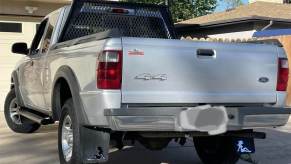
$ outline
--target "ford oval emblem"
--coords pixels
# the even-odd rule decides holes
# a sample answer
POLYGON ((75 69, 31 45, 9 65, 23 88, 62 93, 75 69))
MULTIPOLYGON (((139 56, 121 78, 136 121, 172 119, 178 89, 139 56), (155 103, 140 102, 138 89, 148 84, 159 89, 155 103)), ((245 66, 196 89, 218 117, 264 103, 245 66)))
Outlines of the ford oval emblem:
POLYGON ((265 83, 269 82, 269 79, 266 77, 262 77, 258 80, 260 81, 258 82, 265 83))

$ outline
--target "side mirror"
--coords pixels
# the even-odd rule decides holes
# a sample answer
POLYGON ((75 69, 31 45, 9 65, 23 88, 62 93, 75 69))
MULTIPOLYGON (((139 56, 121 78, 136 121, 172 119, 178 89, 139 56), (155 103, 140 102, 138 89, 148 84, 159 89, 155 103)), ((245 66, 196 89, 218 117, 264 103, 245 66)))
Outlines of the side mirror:
POLYGON ((14 43, 12 46, 12 52, 14 53, 28 55, 29 51, 28 47, 27 49, 27 45, 28 44, 24 43, 18 42, 20 43, 14 43))

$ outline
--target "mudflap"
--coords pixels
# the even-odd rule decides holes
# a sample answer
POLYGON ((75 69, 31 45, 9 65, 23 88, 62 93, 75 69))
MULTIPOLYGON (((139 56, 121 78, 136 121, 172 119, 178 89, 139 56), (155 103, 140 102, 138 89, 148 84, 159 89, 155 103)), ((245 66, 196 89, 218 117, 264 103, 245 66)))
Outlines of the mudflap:
POLYGON ((235 137, 234 139, 233 137, 233 142, 234 148, 237 154, 241 155, 246 154, 251 154, 255 153, 255 147, 254 138, 249 138, 235 137))
POLYGON ((103 130, 87 127, 83 127, 80 129, 81 135, 80 133, 82 151, 83 163, 103 163, 108 161, 109 157, 110 138, 110 134, 108 131, 101 129, 103 130))

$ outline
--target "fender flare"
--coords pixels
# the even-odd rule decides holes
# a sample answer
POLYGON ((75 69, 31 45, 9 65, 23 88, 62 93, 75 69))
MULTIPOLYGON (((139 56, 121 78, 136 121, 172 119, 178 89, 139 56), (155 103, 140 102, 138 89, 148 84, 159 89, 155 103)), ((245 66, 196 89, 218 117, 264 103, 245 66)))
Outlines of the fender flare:
POLYGON ((82 125, 89 125, 89 122, 86 114, 84 108, 80 95, 80 87, 77 79, 72 69, 68 66, 63 66, 61 67, 60 67, 55 75, 53 83, 51 102, 52 102, 52 108, 53 116, 54 120, 58 120, 60 118, 61 110, 61 106, 59 100, 56 99, 58 93, 56 93, 56 83, 57 83, 59 79, 64 78, 67 83, 71 92, 72 97, 75 108, 76 116, 77 114, 79 119, 78 122, 82 125))
MULTIPOLYGON (((20 91, 19 84, 18 74, 17 71, 13 71, 12 74, 12 78, 14 85, 14 89, 16 94, 16 98, 19 106, 24 107, 25 107, 23 99, 20 91)), ((13 85, 12 87, 13 84, 11 84, 11 88, 9 89, 13 89, 13 85)))
POLYGON ((103 154, 104 159, 93 162, 100 162, 107 161, 108 159, 110 140, 110 133, 101 131, 87 127, 89 125, 90 125, 81 100, 80 93, 80 86, 76 77, 73 71, 69 66, 63 66, 58 69, 53 82, 52 104, 53 114, 54 117, 60 118, 61 109, 60 102, 54 102, 56 101, 55 97, 57 89, 57 83, 60 78, 65 79, 65 80, 69 86, 75 108, 75 113, 77 117, 77 121, 79 124, 80 129, 79 134, 80 132, 81 152, 81 156, 82 160, 90 163, 93 161, 88 161, 88 157, 91 157, 92 154, 94 159, 96 153, 98 155, 103 154), (59 104, 59 106, 55 105, 59 104), (98 148, 98 150, 95 149, 98 148))

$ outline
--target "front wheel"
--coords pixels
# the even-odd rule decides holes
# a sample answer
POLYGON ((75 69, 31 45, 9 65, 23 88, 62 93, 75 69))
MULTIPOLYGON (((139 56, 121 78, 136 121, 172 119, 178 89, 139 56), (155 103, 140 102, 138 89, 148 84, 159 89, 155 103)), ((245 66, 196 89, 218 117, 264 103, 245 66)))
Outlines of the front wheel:
POLYGON ((239 156, 235 151, 232 140, 232 138, 226 137, 220 137, 216 136, 214 137, 204 137, 194 138, 194 143, 197 153, 201 160, 204 164, 235 164, 239 160, 239 156))
POLYGON ((16 95, 14 90, 11 90, 6 97, 4 108, 4 113, 7 124, 10 129, 17 133, 32 133, 39 129, 40 125, 41 124, 35 123, 19 115, 18 112, 20 108, 20 107, 17 102, 16 95))

